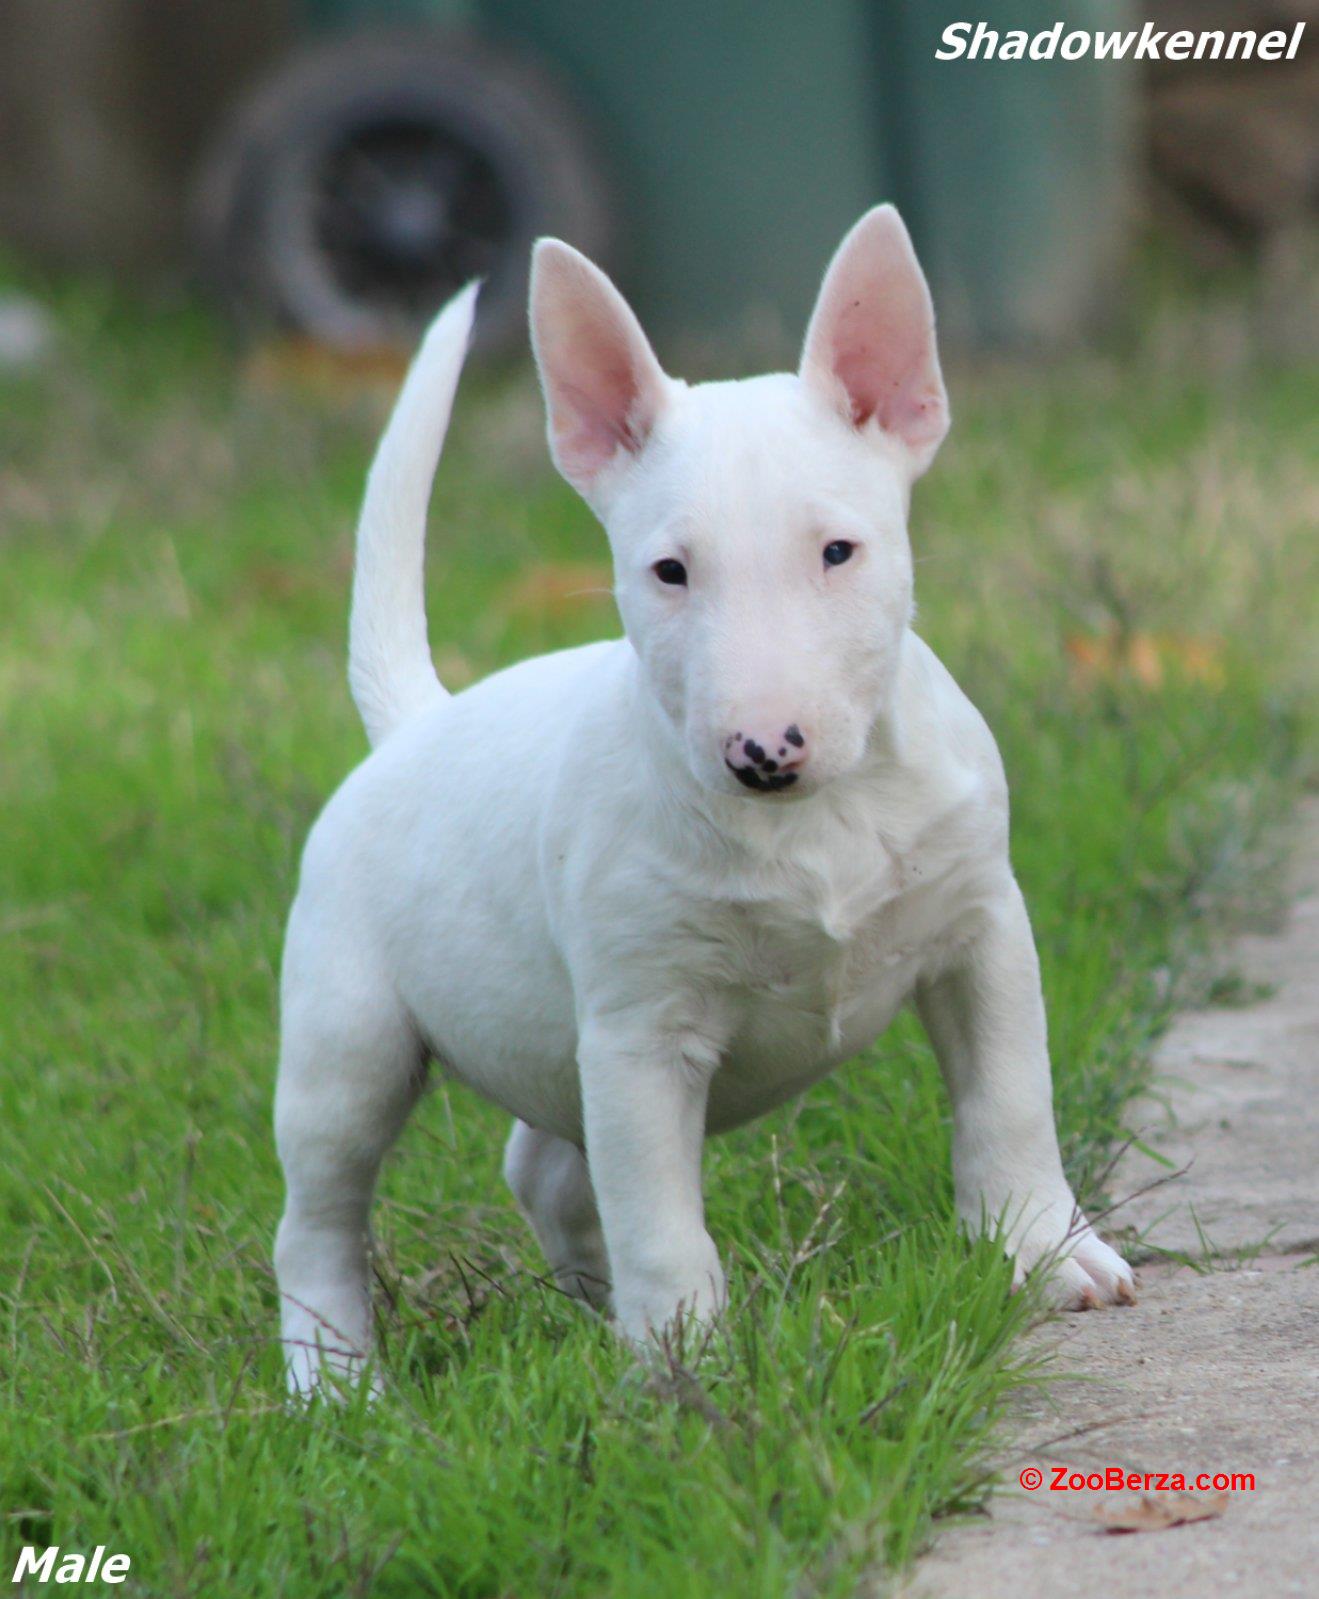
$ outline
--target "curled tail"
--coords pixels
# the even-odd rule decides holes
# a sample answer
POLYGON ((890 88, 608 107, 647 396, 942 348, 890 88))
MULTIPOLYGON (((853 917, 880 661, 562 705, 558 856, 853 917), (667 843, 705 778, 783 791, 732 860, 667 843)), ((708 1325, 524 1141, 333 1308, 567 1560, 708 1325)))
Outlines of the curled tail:
POLYGON ((372 746, 378 744, 397 726, 446 694, 435 673, 428 644, 423 581, 426 515, 432 485, 472 327, 478 285, 473 282, 447 303, 430 327, 408 374, 371 466, 358 528, 349 639, 349 684, 372 746))

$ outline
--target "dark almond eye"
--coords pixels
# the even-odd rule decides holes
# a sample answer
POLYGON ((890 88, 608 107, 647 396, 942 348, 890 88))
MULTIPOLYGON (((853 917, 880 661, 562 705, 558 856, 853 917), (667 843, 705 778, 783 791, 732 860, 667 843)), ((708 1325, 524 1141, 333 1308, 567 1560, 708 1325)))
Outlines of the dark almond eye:
POLYGON ((682 562, 672 558, 664 558, 654 563, 652 570, 663 584, 678 586, 687 586, 687 571, 682 562))
POLYGON ((845 540, 834 540, 823 548, 823 560, 827 566, 840 566, 849 560, 854 552, 855 546, 852 542, 845 540))

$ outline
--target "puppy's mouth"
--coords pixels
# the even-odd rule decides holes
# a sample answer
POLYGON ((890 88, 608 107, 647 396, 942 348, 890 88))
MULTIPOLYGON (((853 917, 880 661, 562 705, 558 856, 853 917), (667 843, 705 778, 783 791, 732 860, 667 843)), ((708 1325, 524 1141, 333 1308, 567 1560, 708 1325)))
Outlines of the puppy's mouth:
POLYGON ((766 773, 753 766, 737 766, 725 758, 725 765, 739 783, 746 788, 755 792, 767 793, 781 791, 790 787, 798 781, 797 772, 775 773, 766 773))

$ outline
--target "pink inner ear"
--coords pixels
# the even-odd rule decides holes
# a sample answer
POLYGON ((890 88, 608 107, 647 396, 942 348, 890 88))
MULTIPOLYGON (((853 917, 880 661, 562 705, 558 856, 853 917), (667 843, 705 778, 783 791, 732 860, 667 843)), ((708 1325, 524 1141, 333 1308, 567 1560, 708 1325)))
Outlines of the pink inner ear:
POLYGON ((833 371, 847 393, 853 422, 859 427, 874 418, 881 428, 911 441, 912 430, 920 431, 923 419, 940 401, 937 387, 931 384, 925 362, 926 343, 913 329, 885 326, 886 318, 866 310, 862 301, 854 300, 841 316, 833 337, 833 371))
POLYGON ((533 338, 549 409, 552 450, 561 471, 581 492, 589 492, 601 472, 623 451, 639 453, 656 422, 665 397, 665 379, 642 330, 620 294, 603 274, 567 246, 549 242, 539 247, 533 278, 532 312, 533 338))
POLYGON ((639 385, 633 372, 625 365, 606 364, 596 371, 586 373, 582 381, 559 380, 554 401, 555 431, 561 463, 565 472, 592 479, 621 448, 636 454, 645 441, 646 429, 635 420, 640 400, 639 385))
POLYGON ((872 420, 920 456, 932 455, 948 426, 947 401, 938 363, 932 309, 924 279, 901 223, 891 209, 881 208, 864 218, 843 243, 829 270, 807 339, 802 372, 845 400, 853 424, 860 428, 872 420))
MULTIPOLYGON (((892 315, 894 307, 856 298, 840 313, 833 332, 833 372, 845 389, 854 424, 862 428, 873 416, 885 433, 893 433, 911 446, 926 445, 941 436, 946 426, 946 404, 937 366, 932 366, 932 336, 922 324, 892 315)), ((899 296, 896 309, 911 311, 910 296, 899 296)))

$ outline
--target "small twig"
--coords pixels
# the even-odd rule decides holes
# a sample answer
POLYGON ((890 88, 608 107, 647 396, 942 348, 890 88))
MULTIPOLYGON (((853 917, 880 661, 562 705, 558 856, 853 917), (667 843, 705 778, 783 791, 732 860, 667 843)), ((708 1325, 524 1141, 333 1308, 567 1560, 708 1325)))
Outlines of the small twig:
POLYGON ((24 1252, 11 1296, 10 1339, 12 1370, 18 1370, 18 1324, 22 1298, 31 1259, 36 1243, 36 1237, 34 1233, 29 1239, 24 1252))
POLYGON ((115 1304, 119 1302, 118 1288, 114 1275, 108 1264, 79 1224, 48 1184, 43 1184, 42 1189, 56 1208, 72 1228, 106 1276, 115 1304))
POLYGON ((194 1410, 138 1424, 127 1428, 96 1432, 86 1435, 95 1440, 119 1439, 168 1426, 177 1425, 194 1420, 207 1418, 223 1421, 226 1426, 233 1415, 254 1416, 281 1413, 285 1408, 283 1404, 264 1404, 237 1411, 231 1410, 225 1413, 212 1409, 194 1410))
POLYGON ((867 1425, 873 1420, 910 1386, 911 1381, 910 1377, 904 1377, 884 1396, 870 1405, 858 1416, 858 1425, 867 1425))
POLYGON ((1105 1218, 1132 1201, 1160 1187, 1177 1180, 1188 1174, 1194 1163, 1194 1156, 1184 1166, 1170 1173, 1166 1173, 1152 1179, 1108 1206, 1091 1217, 1092 1224, 1105 1218))
POLYGON ((1022 1447, 1020 1454, 1024 1457, 1040 1454, 1063 1442, 1125 1422, 1142 1420, 1153 1414, 1158 1414, 1157 1409, 1104 1419, 1085 1424, 1027 1446, 1022 1447))

